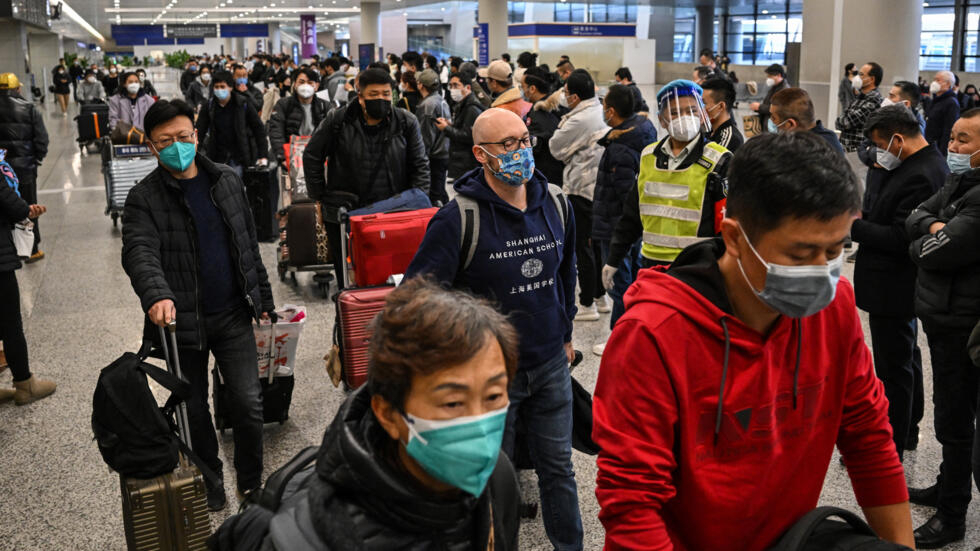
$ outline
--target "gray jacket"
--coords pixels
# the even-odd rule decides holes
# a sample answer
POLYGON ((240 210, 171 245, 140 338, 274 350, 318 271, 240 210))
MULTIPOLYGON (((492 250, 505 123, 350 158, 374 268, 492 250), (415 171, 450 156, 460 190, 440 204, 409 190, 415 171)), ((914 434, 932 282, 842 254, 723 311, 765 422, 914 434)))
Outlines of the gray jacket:
POLYGON ((109 99, 109 127, 114 129, 119 121, 126 122, 137 128, 142 129, 144 117, 149 108, 154 104, 153 98, 145 93, 141 89, 137 97, 134 101, 123 93, 119 93, 112 95, 109 99))
POLYGON ((105 90, 101 83, 96 80, 95 82, 89 82, 83 79, 77 87, 78 99, 84 102, 90 102, 98 100, 105 101, 105 90))
POLYGON ((419 121, 421 132, 427 155, 431 159, 448 159, 450 142, 446 134, 438 129, 435 122, 439 118, 444 118, 451 121, 451 114, 448 104, 440 93, 432 93, 420 101, 416 110, 416 115, 419 121))
POLYGON ((328 90, 331 102, 332 101, 344 100, 339 103, 346 103, 347 96, 344 90, 344 85, 346 78, 343 72, 337 71, 326 79, 325 89, 328 90), (339 93, 342 97, 338 97, 339 93))

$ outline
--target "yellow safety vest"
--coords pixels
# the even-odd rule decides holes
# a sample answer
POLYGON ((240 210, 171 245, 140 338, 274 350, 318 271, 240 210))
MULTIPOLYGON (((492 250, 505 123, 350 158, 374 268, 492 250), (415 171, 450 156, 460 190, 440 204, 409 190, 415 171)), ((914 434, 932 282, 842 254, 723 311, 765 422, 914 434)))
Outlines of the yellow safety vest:
POLYGON ((643 227, 642 254, 646 259, 663 262, 673 262, 683 248, 707 238, 698 237, 701 223, 708 176, 728 150, 713 142, 705 143, 701 158, 682 170, 659 169, 656 165, 656 148, 660 147, 660 142, 649 146, 642 154, 638 179, 639 209, 643 227))

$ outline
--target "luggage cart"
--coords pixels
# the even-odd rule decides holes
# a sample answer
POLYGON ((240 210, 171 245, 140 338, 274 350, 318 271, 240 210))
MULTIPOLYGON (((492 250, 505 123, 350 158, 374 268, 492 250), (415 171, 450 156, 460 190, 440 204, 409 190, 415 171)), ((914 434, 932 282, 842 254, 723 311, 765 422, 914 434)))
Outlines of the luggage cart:
POLYGON ((158 163, 147 145, 112 145, 107 138, 102 139, 102 167, 106 191, 106 205, 105 214, 112 217, 113 227, 118 227, 118 219, 122 211, 129 192, 136 184, 156 169, 158 163))
POLYGON ((289 239, 286 222, 289 209, 294 206, 292 197, 295 190, 286 170, 281 170, 280 183, 282 208, 279 212, 280 224, 279 230, 280 234, 277 250, 277 270, 280 281, 285 281, 288 275, 293 285, 297 284, 297 272, 312 272, 314 282, 324 297, 328 299, 330 284, 334 277, 333 273, 334 267, 332 263, 328 262, 324 264, 297 264, 291 261, 288 254, 288 243, 289 239))

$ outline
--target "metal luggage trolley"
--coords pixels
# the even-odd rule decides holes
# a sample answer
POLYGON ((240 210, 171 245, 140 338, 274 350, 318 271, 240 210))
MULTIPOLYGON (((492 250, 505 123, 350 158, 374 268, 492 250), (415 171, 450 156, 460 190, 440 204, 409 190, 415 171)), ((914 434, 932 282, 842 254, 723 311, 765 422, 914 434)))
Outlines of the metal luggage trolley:
POLYGON ((106 207, 105 214, 111 216, 114 228, 118 226, 118 219, 122 211, 129 192, 136 184, 156 169, 158 163, 147 145, 113 145, 104 137, 102 147, 103 172, 106 191, 106 207))

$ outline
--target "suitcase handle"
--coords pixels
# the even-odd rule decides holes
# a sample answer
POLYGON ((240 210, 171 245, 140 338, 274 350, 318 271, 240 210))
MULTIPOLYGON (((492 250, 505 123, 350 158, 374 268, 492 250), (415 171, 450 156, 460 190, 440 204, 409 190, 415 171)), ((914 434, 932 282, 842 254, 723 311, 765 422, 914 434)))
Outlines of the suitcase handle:
MULTIPOLYGON (((181 381, 185 381, 181 371, 179 359, 179 354, 176 337, 176 321, 172 321, 167 324, 167 328, 159 327, 159 331, 161 339, 161 345, 165 361, 169 371, 181 381), (169 334, 169 345, 166 339, 169 334)), ((178 406, 176 410, 176 417, 178 428, 179 438, 185 443, 189 450, 192 450, 192 446, 189 428, 189 419, 186 402, 182 401, 178 406)))

